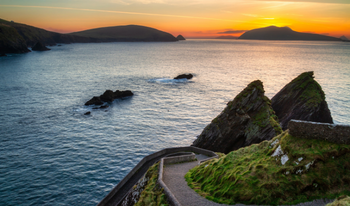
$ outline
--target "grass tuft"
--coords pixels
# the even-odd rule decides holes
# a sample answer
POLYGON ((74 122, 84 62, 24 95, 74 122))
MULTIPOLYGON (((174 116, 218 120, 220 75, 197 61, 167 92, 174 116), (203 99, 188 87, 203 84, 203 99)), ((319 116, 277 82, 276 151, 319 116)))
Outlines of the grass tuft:
POLYGON ((350 197, 345 195, 338 197, 335 201, 326 205, 327 206, 350 206, 350 197))
POLYGON ((168 205, 168 203, 165 195, 163 192, 163 188, 160 187, 157 182, 158 177, 159 163, 157 163, 150 167, 145 175, 149 179, 145 188, 142 192, 138 201, 135 205, 136 206, 164 206, 168 205))

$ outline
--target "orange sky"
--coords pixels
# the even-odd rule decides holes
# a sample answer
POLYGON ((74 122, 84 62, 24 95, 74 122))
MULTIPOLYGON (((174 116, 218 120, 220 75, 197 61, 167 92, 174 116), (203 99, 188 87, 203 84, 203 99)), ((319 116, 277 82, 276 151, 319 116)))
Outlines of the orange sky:
POLYGON ((186 37, 197 37, 238 36, 247 30, 274 25, 279 26, 288 26, 296 31, 318 33, 338 37, 345 35, 350 39, 350 0, 275 0, 268 1, 262 0, 180 0, 175 1, 167 0, 62 0, 58 1, 52 0, 0 0, 0 18, 31 25, 53 31, 65 33, 100 27, 134 24, 152 27, 169 32, 175 35, 181 34, 186 37))

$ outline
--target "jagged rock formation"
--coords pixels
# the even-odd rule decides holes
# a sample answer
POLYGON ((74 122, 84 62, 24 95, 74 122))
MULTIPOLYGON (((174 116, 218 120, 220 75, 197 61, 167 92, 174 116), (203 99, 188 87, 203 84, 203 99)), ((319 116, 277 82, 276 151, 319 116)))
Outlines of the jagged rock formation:
POLYGON ((182 74, 177 76, 173 79, 192 79, 193 77, 193 75, 191 74, 182 74))
POLYGON ((146 173, 134 186, 128 193, 124 198, 122 202, 118 205, 123 206, 133 206, 137 203, 139 199, 141 194, 147 185, 147 184, 149 180, 151 178, 146 176, 150 176, 146 173))
POLYGON ((314 79, 313 75, 314 73, 312 71, 303 73, 293 80, 288 84, 272 98, 272 107, 278 117, 281 126, 283 130, 287 129, 288 123, 291 119, 327 123, 333 123, 332 117, 326 101, 325 100, 325 95, 321 87, 314 79))
POLYGON ((203 131, 193 143, 193 146, 211 150, 217 152, 227 153, 252 144, 259 143, 264 140, 269 140, 282 132, 277 119, 270 105, 271 103, 269 99, 264 94, 263 84, 260 80, 256 80, 248 85, 245 89, 236 96, 233 101, 230 101, 227 106, 220 115, 215 118, 203 131))
MULTIPOLYGON (((95 96, 84 104, 87 106, 92 105, 102 105, 105 103, 110 103, 116 99, 125 97, 132 96, 133 94, 130 90, 122 91, 117 90, 114 92, 110 90, 106 90, 103 94, 99 96, 95 96)), ((101 106, 100 108, 106 108, 105 106, 101 106)))
POLYGON ((181 35, 179 35, 175 38, 178 40, 187 40, 181 35))
POLYGON ((39 42, 36 43, 32 48, 33 51, 47 51, 52 49, 47 48, 44 44, 39 41, 39 42))

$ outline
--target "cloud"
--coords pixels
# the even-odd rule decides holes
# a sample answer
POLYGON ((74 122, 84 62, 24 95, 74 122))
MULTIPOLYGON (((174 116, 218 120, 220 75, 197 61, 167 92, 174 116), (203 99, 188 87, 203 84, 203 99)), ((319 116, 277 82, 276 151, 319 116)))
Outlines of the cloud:
POLYGON ((179 15, 161 14, 157 13, 153 13, 133 12, 126 11, 106 10, 93 9, 77 8, 62 7, 44 6, 38 6, 18 5, 0 5, 0 7, 27 8, 31 8, 50 9, 69 10, 80 11, 94 12, 111 13, 124 14, 135 15, 154 16, 169 17, 182 18, 195 19, 210 20, 221 21, 236 22, 238 21, 227 19, 212 18, 206 17, 193 16, 179 15))
POLYGON ((219 32, 216 34, 237 34, 242 33, 248 31, 246 30, 227 30, 229 31, 219 32))
POLYGON ((350 4, 350 1, 348 0, 257 0, 260 1, 267 1, 265 2, 269 1, 274 2, 272 1, 281 2, 298 3, 303 2, 321 3, 338 4, 350 4))
POLYGON ((241 15, 252 17, 258 17, 260 15, 253 14, 249 14, 245 13, 247 14, 243 14, 241 15))

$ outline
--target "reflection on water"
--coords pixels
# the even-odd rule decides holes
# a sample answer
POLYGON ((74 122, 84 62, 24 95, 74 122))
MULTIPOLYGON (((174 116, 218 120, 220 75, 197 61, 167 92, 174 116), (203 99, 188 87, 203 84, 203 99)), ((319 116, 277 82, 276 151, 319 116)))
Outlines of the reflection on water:
POLYGON ((350 124, 350 69, 350 45, 338 42, 298 42, 214 40, 188 40, 174 43, 123 43, 75 44, 53 47, 47 52, 36 52, 0 58, 0 92, 1 98, 0 111, 0 157, 0 205, 96 205, 144 156, 161 149, 169 147, 190 145, 206 125, 222 111, 228 101, 232 100, 247 84, 257 79, 263 81, 266 94, 270 98, 286 84, 302 72, 314 70, 316 79, 323 88, 335 123, 350 124), (84 106, 85 102, 93 97, 101 94, 107 89, 116 90, 132 90, 135 95, 130 98, 114 101, 108 109, 97 110, 84 106), (172 78, 183 73, 191 73, 196 76, 190 80, 173 80, 172 78), (91 115, 83 115, 87 111, 91 111, 91 115))

